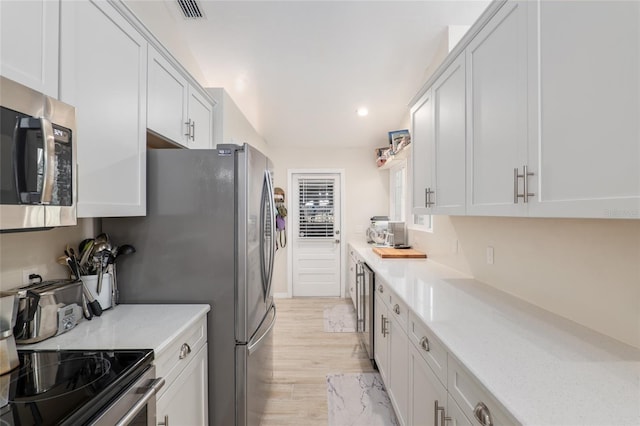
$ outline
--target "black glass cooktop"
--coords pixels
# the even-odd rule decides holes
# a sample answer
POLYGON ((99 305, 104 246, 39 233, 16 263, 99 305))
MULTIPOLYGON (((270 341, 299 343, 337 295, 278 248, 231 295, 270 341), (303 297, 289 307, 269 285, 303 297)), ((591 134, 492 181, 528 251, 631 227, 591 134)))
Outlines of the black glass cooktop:
POLYGON ((20 367, 0 377, 0 425, 22 426, 41 425, 79 425, 88 423, 139 377, 151 364, 153 357, 153 350, 134 350, 100 351, 80 350, 45 351, 24 351, 19 351, 20 367))

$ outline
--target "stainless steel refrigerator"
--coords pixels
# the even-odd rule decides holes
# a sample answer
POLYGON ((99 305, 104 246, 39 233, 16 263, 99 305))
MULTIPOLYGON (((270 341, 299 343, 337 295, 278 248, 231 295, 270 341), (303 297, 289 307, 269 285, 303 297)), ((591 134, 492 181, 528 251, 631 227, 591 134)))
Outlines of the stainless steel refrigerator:
POLYGON ((136 255, 125 257, 118 263, 117 278, 121 303, 209 303, 212 309, 208 316, 209 423, 213 425, 259 425, 273 371, 272 329, 277 317, 271 289, 275 241, 275 213, 270 160, 256 149, 246 145, 219 145, 213 150, 149 150, 147 160, 147 216, 103 219, 103 229, 116 244, 131 243, 137 248, 136 255))

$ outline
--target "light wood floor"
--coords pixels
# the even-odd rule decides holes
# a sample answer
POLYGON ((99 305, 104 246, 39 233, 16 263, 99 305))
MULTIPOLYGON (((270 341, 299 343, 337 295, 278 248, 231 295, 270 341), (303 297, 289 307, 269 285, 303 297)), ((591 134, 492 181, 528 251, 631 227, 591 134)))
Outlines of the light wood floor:
POLYGON ((294 299, 277 299, 276 303, 278 316, 274 331, 274 371, 273 384, 261 426, 283 426, 290 425, 303 426, 327 425, 327 408, 326 375, 330 373, 349 373, 374 371, 365 351, 355 333, 328 333, 323 331, 323 312, 325 307, 334 305, 351 303, 350 299, 324 298, 296 298, 294 299))

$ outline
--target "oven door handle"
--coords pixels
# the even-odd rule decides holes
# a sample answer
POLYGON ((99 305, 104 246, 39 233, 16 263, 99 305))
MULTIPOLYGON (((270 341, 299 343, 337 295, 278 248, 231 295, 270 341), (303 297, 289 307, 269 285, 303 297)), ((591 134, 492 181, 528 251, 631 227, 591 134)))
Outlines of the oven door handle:
POLYGON ((147 404, 148 401, 157 394, 158 391, 164 386, 165 382, 164 378, 160 377, 152 380, 143 396, 116 424, 116 426, 125 426, 129 424, 147 404))

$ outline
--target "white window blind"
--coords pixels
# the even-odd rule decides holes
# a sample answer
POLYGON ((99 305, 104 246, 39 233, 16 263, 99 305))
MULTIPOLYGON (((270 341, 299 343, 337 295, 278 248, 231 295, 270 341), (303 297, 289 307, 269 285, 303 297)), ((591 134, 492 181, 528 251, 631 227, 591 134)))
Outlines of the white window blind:
POLYGON ((330 238, 334 237, 334 190, 335 182, 333 179, 311 178, 302 178, 298 180, 299 189, 299 210, 300 214, 299 225, 299 238, 330 238))

